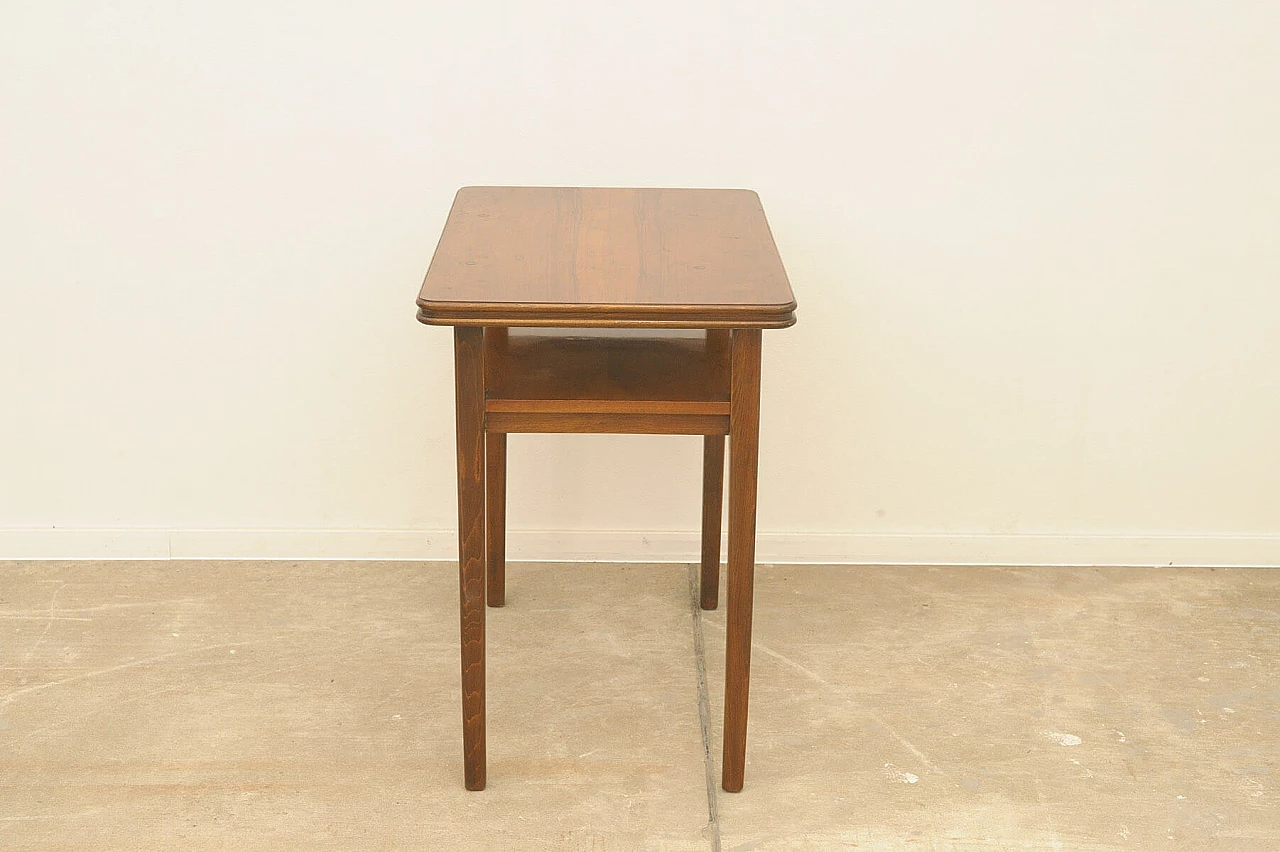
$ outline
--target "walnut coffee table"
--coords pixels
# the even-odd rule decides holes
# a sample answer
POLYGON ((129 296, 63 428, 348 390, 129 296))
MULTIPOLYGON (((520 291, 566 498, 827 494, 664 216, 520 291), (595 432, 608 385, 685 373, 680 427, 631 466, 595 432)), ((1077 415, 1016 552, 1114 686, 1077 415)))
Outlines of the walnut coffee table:
POLYGON ((504 604, 506 434, 515 432, 691 434, 704 436, 702 539, 700 604, 704 610, 717 608, 725 435, 730 435, 726 680, 722 785, 728 792, 742 789, 745 759, 754 567, 761 346, 761 329, 792 326, 796 304, 757 195, 747 190, 499 187, 466 187, 457 194, 416 304, 421 323, 454 326, 464 760, 465 787, 477 791, 486 785, 485 676, 485 607, 504 604), (583 336, 585 328, 640 328, 654 331, 642 337, 583 336), (673 335, 666 329, 705 329, 701 336, 673 335), (529 326, 542 332, 508 332, 529 326))

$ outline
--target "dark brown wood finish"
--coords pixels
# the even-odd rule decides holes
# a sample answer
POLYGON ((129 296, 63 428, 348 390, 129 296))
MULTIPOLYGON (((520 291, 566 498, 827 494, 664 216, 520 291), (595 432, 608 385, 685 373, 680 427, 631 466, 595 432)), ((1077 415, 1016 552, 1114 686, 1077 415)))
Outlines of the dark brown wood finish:
POLYGON ((433 325, 721 327, 785 327, 794 323, 795 301, 756 192, 747 190, 518 187, 464 187, 457 194, 418 299, 420 321, 433 325))
POLYGON ((501 607, 505 605, 505 521, 506 499, 506 433, 489 431, 485 436, 486 458, 486 526, 487 530, 486 551, 487 603, 489 607, 501 607))
POLYGON ((724 435, 706 435, 704 439, 701 545, 700 606, 704 611, 716 610, 718 603, 724 460, 724 435))
MULTIPOLYGON (((702 532, 701 537, 700 605, 703 610, 714 610, 718 608, 721 542, 721 525, 723 502, 724 436, 704 436, 702 532)), ((705 334, 707 357, 713 373, 715 386, 724 389, 727 398, 730 382, 730 368, 729 357, 730 331, 725 329, 708 329, 705 334)))
POLYGON ((484 366, 485 384, 486 392, 491 388, 498 386, 501 382, 501 375, 500 371, 506 362, 510 336, 507 327, 484 327, 484 345, 485 349, 484 366))
POLYGON ((461 657, 465 786, 469 790, 482 790, 486 783, 485 692, 485 529, 484 389, 482 329, 458 327, 454 331, 456 411, 456 441, 458 484, 461 657))
POLYGON ((486 401, 486 412, 541 414, 706 414, 729 415, 729 401, 695 401, 591 399, 537 400, 516 400, 499 398, 486 401))
POLYGON ((511 337, 492 370, 493 381, 487 389, 487 411, 639 413, 729 414, 728 370, 721 364, 722 356, 703 339, 670 338, 553 337, 540 334, 511 337))
POLYGON ((653 190, 472 187, 459 192, 418 301, 421 322, 455 326, 455 343, 464 763, 467 789, 485 787, 485 606, 505 603, 506 434, 512 432, 600 432, 704 435, 701 607, 717 607, 725 434, 730 436, 727 624, 723 787, 740 791, 744 775, 753 589, 761 331, 794 323, 794 300, 755 193, 735 190, 653 190), (573 333, 509 334, 510 326, 706 328, 705 338, 602 338, 573 333))
MULTIPOLYGON (((486 464, 486 600, 489 607, 501 607, 505 605, 505 519, 506 497, 506 433, 488 433, 485 442, 486 464)), ((498 384, 509 341, 508 329, 504 327, 486 327, 484 331, 484 373, 486 390, 498 384)))
POLYGON ((731 424, 728 553, 727 566, 726 667, 724 733, 722 759, 722 788, 729 792, 739 792, 743 787, 747 725, 752 621, 757 480, 761 344, 761 332, 757 329, 738 329, 731 334, 731 424))
POLYGON ((693 435, 723 435, 729 432, 731 418, 727 415, 686 414, 545 413, 534 412, 489 412, 486 417, 488 432, 524 433, 670 434, 693 435))

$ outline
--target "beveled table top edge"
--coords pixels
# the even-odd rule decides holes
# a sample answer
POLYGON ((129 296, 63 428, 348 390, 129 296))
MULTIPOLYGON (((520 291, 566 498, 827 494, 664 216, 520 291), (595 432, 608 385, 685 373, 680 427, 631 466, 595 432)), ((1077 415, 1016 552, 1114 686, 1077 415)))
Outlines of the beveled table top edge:
POLYGON ((795 324, 796 301, 778 305, 653 305, 619 304, 566 305, 559 303, 478 303, 436 302, 419 298, 417 317, 422 324, 444 326, 574 327, 724 328, 786 328, 795 324))

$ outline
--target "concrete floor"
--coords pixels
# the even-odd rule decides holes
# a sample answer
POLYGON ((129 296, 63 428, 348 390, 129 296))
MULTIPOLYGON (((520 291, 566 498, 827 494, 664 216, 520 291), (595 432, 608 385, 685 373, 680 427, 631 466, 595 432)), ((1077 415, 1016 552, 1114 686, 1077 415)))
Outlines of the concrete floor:
POLYGON ((736 795, 718 791, 724 612, 696 613, 688 567, 667 565, 514 565, 509 570, 508 606, 489 616, 489 789, 473 794, 462 790, 455 570, 448 565, 400 563, 0 563, 0 847, 9 850, 381 850, 410 849, 715 850, 1280 849, 1280 570, 763 567, 759 570, 746 790, 736 795))

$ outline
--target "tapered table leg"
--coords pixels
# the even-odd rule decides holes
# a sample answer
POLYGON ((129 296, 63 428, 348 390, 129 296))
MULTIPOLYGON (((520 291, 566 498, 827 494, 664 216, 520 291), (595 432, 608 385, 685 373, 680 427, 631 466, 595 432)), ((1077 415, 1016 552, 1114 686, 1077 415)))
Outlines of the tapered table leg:
POLYGON ((506 452, 507 434, 494 432, 486 434, 486 513, 487 535, 486 560, 487 586, 487 604, 492 607, 503 607, 505 602, 505 519, 506 497, 506 452))
POLYGON ((469 790, 483 790, 486 783, 485 686, 485 477, 484 393, 482 329, 477 327, 455 327, 456 438, 458 478, 461 665, 465 786, 469 790))
POLYGON ((704 610, 716 610, 718 603, 724 460, 724 435, 706 435, 704 440, 701 548, 700 607, 704 610))
POLYGON ((722 757, 722 786, 725 791, 736 792, 743 788, 747 728, 755 542, 759 412, 761 336, 759 329, 734 329, 731 340, 729 519, 727 573, 727 622, 724 739, 722 757))

